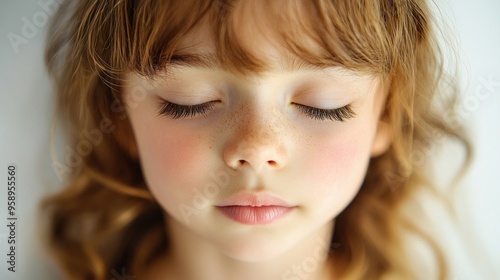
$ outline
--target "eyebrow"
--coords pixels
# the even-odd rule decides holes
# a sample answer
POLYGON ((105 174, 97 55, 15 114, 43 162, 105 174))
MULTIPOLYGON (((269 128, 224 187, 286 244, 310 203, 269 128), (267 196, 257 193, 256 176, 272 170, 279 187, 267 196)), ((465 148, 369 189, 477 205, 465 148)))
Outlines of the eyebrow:
MULTIPOLYGON (((213 70, 218 71, 229 71, 221 63, 217 56, 213 54, 207 53, 200 54, 188 53, 182 54, 174 54, 171 58, 169 62, 168 66, 173 67, 184 67, 201 68, 213 70)), ((310 63, 298 58, 294 58, 286 63, 280 61, 278 71, 287 72, 293 72, 301 70, 316 70, 320 71, 333 67, 330 65, 318 65, 310 63)))

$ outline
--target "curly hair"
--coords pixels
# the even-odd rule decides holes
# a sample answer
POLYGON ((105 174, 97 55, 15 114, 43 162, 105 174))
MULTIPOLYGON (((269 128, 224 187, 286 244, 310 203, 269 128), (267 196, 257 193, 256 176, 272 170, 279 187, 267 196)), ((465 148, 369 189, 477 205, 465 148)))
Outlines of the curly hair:
MULTIPOLYGON (((44 199, 41 204, 44 221, 44 238, 47 247, 69 279, 109 279, 112 271, 131 267, 134 274, 140 272, 168 246, 168 234, 164 224, 162 209, 153 198, 144 180, 134 141, 134 136, 123 105, 120 87, 125 74, 131 71, 150 78, 162 71, 168 71, 169 61, 177 54, 179 41, 190 31, 197 27, 202 18, 208 18, 211 25, 218 58, 226 68, 239 73, 259 72, 266 65, 246 51, 239 41, 232 11, 240 1, 222 0, 195 1, 111 0, 80 0, 62 2, 49 30, 46 52, 46 64, 54 83, 57 99, 57 114, 64 122, 74 156, 69 155, 55 167, 67 174, 64 188, 44 199)), ((402 207, 418 191, 425 188, 435 189, 425 172, 425 165, 415 155, 433 145, 438 137, 450 137, 463 143, 468 159, 472 149, 460 127, 452 122, 457 96, 457 88, 449 88, 448 95, 443 92, 444 76, 443 63, 433 27, 433 16, 426 0, 368 0, 364 1, 313 0, 286 2, 292 6, 297 3, 301 8, 283 12, 283 1, 267 1, 264 17, 271 18, 278 41, 296 56, 314 65, 340 67, 381 76, 387 85, 388 95, 383 115, 391 130, 392 141, 388 151, 370 160, 365 179, 357 196, 337 218, 332 243, 342 245, 331 252, 344 279, 379 279, 396 272, 403 279, 417 278, 404 254, 404 231, 413 232, 427 242, 434 253, 439 269, 439 279, 446 278, 446 263, 443 251, 432 237, 420 226, 402 214, 402 207)))

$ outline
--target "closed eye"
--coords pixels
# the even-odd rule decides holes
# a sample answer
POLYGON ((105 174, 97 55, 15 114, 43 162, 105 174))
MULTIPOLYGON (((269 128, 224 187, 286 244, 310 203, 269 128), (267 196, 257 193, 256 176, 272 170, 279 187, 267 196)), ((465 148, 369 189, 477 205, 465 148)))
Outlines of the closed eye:
POLYGON ((173 119, 185 118, 190 117, 194 117, 198 115, 206 115, 213 107, 218 101, 211 101, 200 104, 192 105, 182 105, 163 100, 160 105, 160 109, 158 115, 161 115, 170 117, 173 119))
POLYGON ((352 110, 350 104, 340 108, 332 109, 323 109, 307 106, 302 104, 292 103, 293 105, 297 106, 298 110, 302 113, 311 118, 317 120, 327 120, 344 122, 346 120, 352 118, 356 116, 355 112, 352 110))

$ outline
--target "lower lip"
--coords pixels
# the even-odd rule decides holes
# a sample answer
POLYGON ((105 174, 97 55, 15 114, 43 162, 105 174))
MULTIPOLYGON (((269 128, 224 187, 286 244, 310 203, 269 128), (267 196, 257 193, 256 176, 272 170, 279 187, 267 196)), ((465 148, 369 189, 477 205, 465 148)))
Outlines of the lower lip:
POLYGON ((258 207, 244 206, 220 206, 222 207, 217 207, 225 216, 237 222, 244 224, 253 225, 257 225, 268 224, 273 222, 283 217, 289 213, 293 208, 289 207, 275 206, 262 206, 258 207))

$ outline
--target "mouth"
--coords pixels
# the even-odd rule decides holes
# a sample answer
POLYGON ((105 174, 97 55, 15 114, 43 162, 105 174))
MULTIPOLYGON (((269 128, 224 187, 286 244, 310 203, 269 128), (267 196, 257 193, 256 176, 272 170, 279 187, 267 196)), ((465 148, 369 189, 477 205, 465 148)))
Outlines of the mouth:
POLYGON ((278 197, 270 194, 241 194, 229 198, 218 205, 216 205, 217 209, 230 219, 239 223, 250 225, 259 225, 268 224, 278 220, 291 212, 295 207, 278 197))

